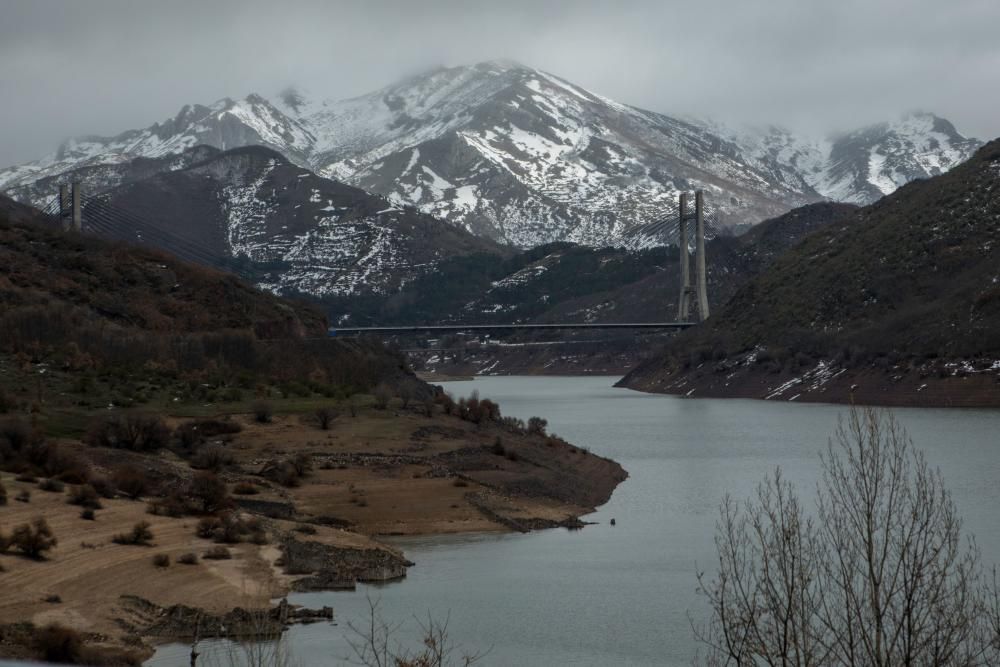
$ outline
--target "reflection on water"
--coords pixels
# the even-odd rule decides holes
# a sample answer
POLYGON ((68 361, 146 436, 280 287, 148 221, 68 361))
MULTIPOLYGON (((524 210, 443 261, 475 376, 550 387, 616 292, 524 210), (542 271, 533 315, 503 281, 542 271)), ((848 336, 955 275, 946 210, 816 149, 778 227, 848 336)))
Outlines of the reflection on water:
MULTIPOLYGON (((448 617, 452 639, 473 651, 489 651, 482 665, 689 665, 694 651, 689 618, 705 612, 695 594, 695 572, 712 567, 715 512, 725 492, 744 499, 763 476, 778 466, 808 495, 818 482, 819 453, 834 430, 844 407, 742 400, 690 399, 642 394, 612 387, 613 378, 495 377, 444 385, 457 396, 476 390, 500 403, 504 413, 524 418, 537 414, 549 419, 550 429, 576 444, 619 461, 630 474, 606 506, 587 518, 598 523, 580 531, 554 530, 524 535, 474 535, 394 539, 416 564, 403 582, 379 587, 362 586, 355 592, 297 594, 291 601, 308 606, 333 605, 338 623, 294 627, 288 637, 301 665, 338 664, 351 655, 346 624, 367 614, 369 595, 380 599, 385 618, 405 624, 397 636, 412 644, 420 635, 416 619, 448 617)), ((940 467, 968 529, 975 532, 987 563, 1000 560, 1000 518, 995 511, 1000 494, 1000 411, 903 409, 896 414, 933 465, 940 467)), ((186 665, 187 647, 164 647, 150 665, 186 665)))

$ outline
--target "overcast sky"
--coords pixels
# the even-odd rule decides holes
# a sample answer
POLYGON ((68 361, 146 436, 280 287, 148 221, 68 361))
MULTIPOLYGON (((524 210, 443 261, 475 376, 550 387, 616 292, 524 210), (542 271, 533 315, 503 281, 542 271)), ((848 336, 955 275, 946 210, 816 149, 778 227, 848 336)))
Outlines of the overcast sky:
POLYGON ((0 166, 33 159, 54 150, 64 138, 84 134, 112 134, 172 117, 182 105, 257 92, 267 95, 293 83, 333 98, 356 96, 428 67, 509 58, 545 70, 616 100, 661 112, 704 114, 725 120, 766 121, 817 132, 848 129, 917 109, 933 111, 953 121, 962 133, 986 139, 1000 135, 1000 0, 605 0, 344 0, 0 0, 0 166))

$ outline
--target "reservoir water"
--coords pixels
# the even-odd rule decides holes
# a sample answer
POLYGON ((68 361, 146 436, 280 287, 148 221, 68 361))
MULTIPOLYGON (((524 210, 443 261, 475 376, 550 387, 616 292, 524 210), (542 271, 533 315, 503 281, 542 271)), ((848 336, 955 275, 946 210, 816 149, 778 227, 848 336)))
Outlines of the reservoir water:
MULTIPOLYGON (((368 598, 378 599, 383 617, 401 625, 395 636, 399 641, 414 647, 420 634, 417 619, 448 618, 450 637, 467 651, 488 653, 478 665, 689 665, 696 649, 689 618, 703 618, 706 609, 696 594, 696 572, 714 568, 714 526, 720 501, 727 492, 742 501, 764 476, 779 466, 805 497, 811 497, 820 473, 819 454, 834 431, 844 406, 741 400, 689 399, 640 393, 612 387, 615 377, 486 377, 443 385, 457 397, 476 391, 499 402, 503 413, 524 418, 537 415, 548 418, 550 431, 621 463, 630 475, 605 506, 585 519, 597 523, 577 532, 560 529, 528 534, 492 534, 399 539, 395 541, 416 564, 403 581, 381 586, 361 586, 354 592, 296 594, 290 601, 312 607, 334 606, 338 623, 294 627, 287 635, 295 665, 345 664, 352 655, 347 622, 361 623, 368 612, 368 598)), ((975 533, 987 565, 1000 561, 1000 410, 898 409, 895 414, 933 466, 939 467, 969 531, 975 533)), ((164 646, 148 665, 187 665, 187 646, 164 646)))

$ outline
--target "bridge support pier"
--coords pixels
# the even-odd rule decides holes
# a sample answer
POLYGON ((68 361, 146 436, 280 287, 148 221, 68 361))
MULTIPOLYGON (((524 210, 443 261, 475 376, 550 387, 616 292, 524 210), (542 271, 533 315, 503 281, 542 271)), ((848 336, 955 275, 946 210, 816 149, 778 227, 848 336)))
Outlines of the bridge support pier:
POLYGON ((680 292, 678 304, 678 320, 684 322, 689 320, 691 303, 694 293, 690 279, 690 262, 689 243, 687 229, 687 193, 680 193, 679 199, 678 240, 680 271, 680 292))
POLYGON ((77 232, 82 232, 82 222, 81 199, 82 190, 80 181, 74 181, 72 184, 72 229, 77 232))
POLYGON ((697 303, 698 321, 704 321, 709 315, 706 269, 704 215, 704 199, 702 190, 695 192, 695 210, 693 218, 695 225, 695 286, 691 285, 689 240, 687 222, 692 218, 687 213, 687 193, 680 193, 679 200, 678 242, 680 266, 680 293, 678 305, 678 321, 689 321, 693 302, 697 303))
POLYGON ((696 262, 699 321, 703 321, 709 317, 709 307, 707 293, 707 284, 705 246, 704 213, 703 191, 699 190, 695 192, 696 238, 696 262))
POLYGON ((62 183, 59 187, 59 218, 61 225, 63 231, 68 231, 72 223, 71 203, 68 185, 62 183))

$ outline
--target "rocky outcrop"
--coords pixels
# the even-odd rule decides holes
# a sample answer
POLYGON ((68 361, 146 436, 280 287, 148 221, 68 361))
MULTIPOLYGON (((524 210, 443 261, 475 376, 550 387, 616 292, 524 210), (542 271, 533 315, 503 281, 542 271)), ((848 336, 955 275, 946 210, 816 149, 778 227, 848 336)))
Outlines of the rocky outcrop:
POLYGON ((301 540, 291 535, 286 535, 281 542, 285 572, 294 575, 309 575, 293 582, 292 588, 297 591, 353 589, 356 582, 383 582, 404 578, 408 567, 414 564, 392 551, 378 548, 360 549, 344 548, 309 540, 301 540))

